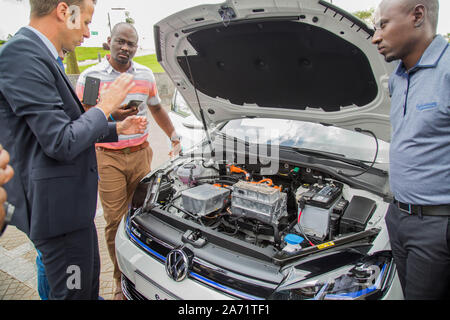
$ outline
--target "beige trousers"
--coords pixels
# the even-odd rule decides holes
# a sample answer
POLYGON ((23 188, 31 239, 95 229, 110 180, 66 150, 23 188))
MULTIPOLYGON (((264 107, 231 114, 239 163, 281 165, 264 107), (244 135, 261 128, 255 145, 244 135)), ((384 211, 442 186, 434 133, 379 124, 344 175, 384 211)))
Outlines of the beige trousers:
POLYGON ((113 277, 117 284, 120 280, 121 273, 116 259, 115 248, 115 238, 118 227, 122 219, 127 212, 135 190, 139 182, 144 176, 150 172, 150 166, 153 154, 151 147, 146 148, 132 153, 124 154, 96 149, 99 174, 99 193, 106 223, 105 232, 105 236, 109 254, 114 265, 113 277))

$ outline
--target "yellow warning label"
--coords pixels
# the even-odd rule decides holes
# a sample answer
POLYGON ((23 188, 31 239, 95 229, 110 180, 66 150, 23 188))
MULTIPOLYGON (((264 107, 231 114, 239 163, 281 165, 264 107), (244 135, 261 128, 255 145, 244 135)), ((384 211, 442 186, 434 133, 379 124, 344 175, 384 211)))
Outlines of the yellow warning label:
POLYGON ((328 242, 317 245, 317 248, 320 250, 336 245, 335 244, 333 241, 329 241, 331 242, 328 242))

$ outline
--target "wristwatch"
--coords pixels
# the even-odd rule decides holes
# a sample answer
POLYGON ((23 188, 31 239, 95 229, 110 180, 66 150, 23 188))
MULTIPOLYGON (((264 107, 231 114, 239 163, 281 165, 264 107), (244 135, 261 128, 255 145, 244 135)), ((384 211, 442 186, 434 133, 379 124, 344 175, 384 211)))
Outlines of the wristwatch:
POLYGON ((170 137, 171 142, 176 142, 181 140, 181 138, 178 134, 174 132, 171 137, 171 139, 170 137))

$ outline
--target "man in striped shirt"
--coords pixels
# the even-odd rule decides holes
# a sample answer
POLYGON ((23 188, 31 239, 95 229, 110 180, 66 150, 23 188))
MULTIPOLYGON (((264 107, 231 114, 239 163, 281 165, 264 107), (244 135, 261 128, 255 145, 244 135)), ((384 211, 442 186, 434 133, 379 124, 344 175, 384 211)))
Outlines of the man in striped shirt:
MULTIPOLYGON (((105 236, 110 256, 114 264, 114 279, 116 284, 114 299, 120 300, 124 298, 120 288, 120 273, 115 254, 115 237, 119 223, 127 211, 134 192, 140 180, 149 172, 153 153, 147 141, 148 137, 149 125, 143 134, 133 135, 121 135, 118 142, 112 143, 100 143, 96 145, 97 158, 99 174, 99 193, 106 221, 105 236)), ((165 109, 161 106, 154 76, 150 69, 132 61, 138 46, 138 35, 136 29, 129 23, 118 23, 113 29, 108 41, 111 53, 104 61, 86 70, 81 74, 77 83, 77 95, 82 99, 87 75, 101 80, 100 90, 116 79, 123 72, 131 73, 134 77, 134 86, 123 103, 123 107, 111 115, 109 121, 120 121, 131 115, 148 116, 149 109, 156 122, 172 141, 172 156, 180 151, 180 142, 172 123, 165 109), (128 108, 129 102, 134 100, 138 102, 128 108)))

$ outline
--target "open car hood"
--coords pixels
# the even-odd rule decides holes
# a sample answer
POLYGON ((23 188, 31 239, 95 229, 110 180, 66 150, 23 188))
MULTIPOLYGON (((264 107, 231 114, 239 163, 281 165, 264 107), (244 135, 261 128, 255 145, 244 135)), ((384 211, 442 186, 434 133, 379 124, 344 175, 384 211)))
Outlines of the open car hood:
POLYGON ((390 141, 388 78, 393 69, 392 65, 386 63, 371 41, 374 31, 356 17, 326 1, 318 0, 235 0, 222 3, 197 6, 172 15, 154 25, 157 58, 199 120, 201 107, 208 126, 227 120, 249 117, 280 118, 307 121, 340 127, 351 130, 358 128, 372 131, 379 139, 390 141))

